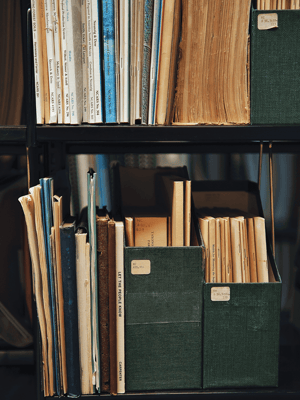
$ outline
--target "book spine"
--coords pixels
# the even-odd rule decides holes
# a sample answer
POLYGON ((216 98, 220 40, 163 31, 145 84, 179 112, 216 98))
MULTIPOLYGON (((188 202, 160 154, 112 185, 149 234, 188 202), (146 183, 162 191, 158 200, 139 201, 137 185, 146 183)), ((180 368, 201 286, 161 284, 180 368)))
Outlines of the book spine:
POLYGON ((55 61, 55 72, 56 82, 57 104, 57 122, 62 125, 63 121, 63 111, 62 90, 62 74, 61 65, 62 67, 61 58, 61 43, 60 36, 61 38, 59 21, 58 6, 58 0, 52 0, 52 13, 53 23, 54 39, 55 61))
POLYGON ((142 77, 143 55, 144 33, 144 0, 138 0, 137 3, 137 10, 136 8, 137 16, 135 19, 135 23, 136 27, 135 26, 136 38, 136 87, 135 108, 135 123, 141 123, 141 119, 142 111, 141 113, 142 99, 142 77))
POLYGON ((153 21, 152 43, 152 47, 150 67, 150 72, 149 95, 148 125, 154 125, 155 123, 156 100, 157 94, 157 80, 158 72, 159 54, 160 46, 161 28, 162 12, 163 0, 154 0, 153 21))
POLYGON ((117 123, 120 124, 120 38, 120 7, 119 9, 120 3, 119 5, 120 0, 114 0, 114 17, 115 33, 114 38, 115 36, 115 70, 116 92, 116 109, 117 123))
POLYGON ((64 124, 70 124, 71 121, 70 116, 70 106, 69 83, 69 75, 68 60, 67 51, 66 28, 66 0, 60 0, 59 3, 60 30, 61 34, 61 48, 62 70, 62 75, 63 77, 62 82, 63 94, 64 124))
POLYGON ((105 123, 117 123, 116 108, 116 93, 115 70, 115 42, 114 11, 114 4, 113 0, 102 0, 103 36, 103 48, 104 70, 104 90, 105 112, 105 123))
POLYGON ((88 110, 89 112, 88 105, 88 79, 87 56, 87 32, 86 27, 87 29, 86 16, 86 0, 81 0, 81 16, 82 38, 82 61, 83 83, 83 122, 87 123, 88 121, 88 110))
POLYGON ((75 222, 70 226, 64 226, 64 224, 60 226, 61 252, 62 273, 63 285, 64 308, 65 328, 66 357, 67 361, 67 378, 68 386, 67 395, 75 397, 81 395, 80 386, 79 350, 78 327, 77 300, 76 277, 76 263, 75 230, 75 222))
POLYGON ((92 25, 92 0, 86 0, 86 9, 87 31, 87 63, 88 73, 88 90, 89 112, 89 118, 88 123, 94 123, 95 121, 94 87, 94 75, 93 52, 93 48, 92 25))
POLYGON ((125 393, 125 341, 124 318, 124 227, 123 222, 115 222, 116 258, 116 309, 117 319, 116 323, 117 355, 117 394, 125 393))
POLYGON ((37 124, 44 124, 44 107, 43 80, 42 57, 41 30, 40 10, 37 4, 37 0, 31 0, 31 7, 32 27, 33 49, 34 74, 35 84, 35 90, 36 112, 36 120, 37 124))
POLYGON ((101 59, 100 36, 100 28, 99 21, 100 23, 99 14, 99 4, 98 0, 92 0, 92 36, 93 54, 94 76, 94 96, 95 118, 95 123, 103 123, 102 100, 102 90, 101 67, 101 59))
POLYGON ((81 35, 81 5, 80 0, 66 0, 66 28, 67 50, 69 73, 69 83, 70 105, 70 110, 71 124, 80 124, 82 121, 82 77, 81 54, 82 53, 81 46, 82 42, 81 35))
POLYGON ((99 204, 100 208, 106 207, 108 211, 111 211, 111 199, 110 178, 109 173, 110 169, 109 164, 109 160, 108 155, 102 154, 98 154, 97 156, 96 154, 96 159, 97 173, 99 177, 99 183, 98 188, 100 201, 99 204))
POLYGON ((129 97, 130 90, 129 59, 129 40, 130 36, 129 25, 129 0, 120 0, 120 14, 123 18, 120 18, 120 123, 129 123, 129 115, 130 95, 129 97))
POLYGON ((50 103, 50 123, 57 123, 57 107, 56 84, 55 64, 54 41, 53 31, 52 10, 52 4, 51 0, 44 0, 45 13, 45 17, 46 39, 47 55, 48 71, 50 103))
POLYGON ((143 54, 142 79, 142 92, 141 119, 142 124, 147 124, 148 118, 149 94, 149 80, 151 56, 152 35, 153 15, 153 0, 145 0, 144 17, 144 31, 143 54))
POLYGON ((101 369, 101 392, 110 392, 109 375, 109 298, 108 275, 108 218, 104 217, 97 217, 96 223, 97 229, 97 258, 98 276, 99 298, 99 317, 100 339, 101 369))

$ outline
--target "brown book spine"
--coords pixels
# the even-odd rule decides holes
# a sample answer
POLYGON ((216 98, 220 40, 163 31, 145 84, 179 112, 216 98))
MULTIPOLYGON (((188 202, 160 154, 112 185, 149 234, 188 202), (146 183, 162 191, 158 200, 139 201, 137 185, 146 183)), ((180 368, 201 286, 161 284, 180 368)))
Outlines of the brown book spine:
POLYGON ((108 267, 108 217, 102 217, 96 216, 97 236, 97 265, 98 269, 99 311, 100 346, 101 383, 101 392, 109 392, 110 388, 109 369, 110 371, 109 348, 109 290, 108 267))
POLYGON ((116 350, 117 346, 116 345, 116 274, 115 251, 115 224, 113 220, 108 221, 108 273, 109 295, 109 340, 110 348, 109 346, 110 356, 110 393, 116 396, 117 392, 117 365, 116 358, 117 360, 116 350))

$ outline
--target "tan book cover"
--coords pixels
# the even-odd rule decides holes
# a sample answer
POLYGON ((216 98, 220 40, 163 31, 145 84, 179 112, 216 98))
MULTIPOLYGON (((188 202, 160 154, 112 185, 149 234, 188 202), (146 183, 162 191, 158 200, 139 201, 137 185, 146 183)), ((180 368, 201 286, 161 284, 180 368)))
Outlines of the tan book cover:
POLYGON ((233 282, 233 275, 232 256, 231 238, 230 221, 229 217, 224 217, 225 236, 226 238, 226 258, 227 262, 226 267, 226 282, 228 283, 233 282))
POLYGON ((236 218, 230 218, 230 227, 231 239, 232 255, 233 277, 233 282, 243 283, 242 266, 242 249, 241 242, 240 221, 236 218))
POLYGON ((221 259, 221 233, 220 218, 215 218, 215 227, 216 237, 215 241, 216 245, 216 281, 217 283, 221 283, 222 282, 222 278, 221 259))
POLYGON ((226 283, 226 266, 228 263, 228 254, 226 251, 226 243, 227 241, 225 231, 225 219, 223 218, 219 218, 220 224, 220 229, 221 249, 221 281, 222 283, 226 283))
POLYGON ((184 245, 186 246, 190 246, 191 240, 191 198, 192 194, 191 189, 191 181, 186 179, 185 184, 185 190, 184 197, 185 195, 184 206, 184 245))
POLYGON ((255 244, 256 251, 257 267, 257 272, 258 282, 269 282, 268 267, 268 263, 266 243, 265 218, 260 217, 253 217, 254 224, 255 244))
POLYGON ((184 181, 180 180, 175 180, 178 178, 171 176, 164 176, 162 177, 164 184, 165 190, 166 200, 169 210, 171 214, 172 236, 172 246, 184 246, 184 181))
POLYGON ((131 217, 125 217, 125 231, 126 245, 130 247, 132 247, 135 245, 134 242, 134 227, 133 218, 131 217))
POLYGON ((172 117, 173 105, 173 101, 175 89, 177 62, 178 47, 179 39, 181 16, 181 0, 170 0, 164 1, 163 8, 163 12, 161 32, 161 42, 159 62, 159 67, 157 87, 157 96, 156 119, 157 124, 161 125, 170 124, 172 117))
POLYGON ((199 224, 204 244, 205 248, 205 280, 207 283, 210 282, 210 269, 209 250, 209 222, 207 219, 203 218, 199 218, 199 224))
POLYGON ((217 277, 216 256, 216 225, 215 218, 209 216, 205 217, 209 222, 208 228, 209 242, 209 249, 208 247, 209 255, 209 269, 210 281, 208 282, 215 283, 217 282, 217 277))
POLYGON ((168 227, 167 216, 162 217, 148 216, 143 216, 139 217, 134 217, 134 229, 135 247, 162 247, 168 245, 168 227))

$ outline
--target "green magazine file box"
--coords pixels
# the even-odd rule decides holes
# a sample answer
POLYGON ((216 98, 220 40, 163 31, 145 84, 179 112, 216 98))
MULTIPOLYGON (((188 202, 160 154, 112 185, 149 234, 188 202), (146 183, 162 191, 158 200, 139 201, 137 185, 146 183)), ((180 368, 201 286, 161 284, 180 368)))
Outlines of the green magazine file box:
MULTIPOLYGON (((278 386, 279 329, 281 294, 281 280, 269 244, 268 253, 276 282, 272 283, 229 283, 223 284, 204 283, 203 292, 204 296, 203 343, 203 388, 252 387, 278 386), (212 301, 211 296, 213 287, 225 294, 223 301, 212 301)), ((257 184, 250 182, 202 181, 204 182, 192 182, 192 188, 195 206, 196 208, 207 207, 214 208, 223 206, 248 212, 263 216, 257 184)))
MULTIPOLYGON (((197 389, 202 388, 202 343, 203 283, 202 256, 203 246, 196 245, 188 247, 124 247, 125 267, 125 392, 168 390, 197 389), (147 274, 134 274, 133 264, 146 263, 147 274)), ((122 213, 126 216, 126 208, 137 207, 141 210, 144 206, 154 206, 160 195, 160 190, 157 184, 157 174, 168 174, 187 177, 187 172, 185 168, 159 168, 152 170, 119 167, 119 179, 125 189, 120 191, 122 213)), ((197 221, 193 219, 193 233, 197 238, 195 243, 201 243, 197 221)))
POLYGON ((300 124, 300 45, 300 10, 287 10, 259 11, 252 8, 251 26, 251 124, 300 124), (276 14, 278 17, 278 27, 266 30, 258 30, 258 16, 262 14, 276 14))

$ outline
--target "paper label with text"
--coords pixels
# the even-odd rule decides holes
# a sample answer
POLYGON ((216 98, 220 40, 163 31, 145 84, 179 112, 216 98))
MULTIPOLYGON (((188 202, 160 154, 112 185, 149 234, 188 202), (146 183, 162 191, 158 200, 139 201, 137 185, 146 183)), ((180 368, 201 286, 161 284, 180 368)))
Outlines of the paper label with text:
POLYGON ((131 273, 134 275, 145 275, 150 274, 151 270, 151 264, 150 260, 132 260, 131 263, 131 273))
POLYGON ((212 287, 211 290, 211 301, 229 301, 230 299, 230 287, 212 287))
POLYGON ((278 14, 276 13, 272 13, 268 14, 259 14, 258 17, 258 29, 261 30, 267 30, 275 28, 278 28, 278 14))

